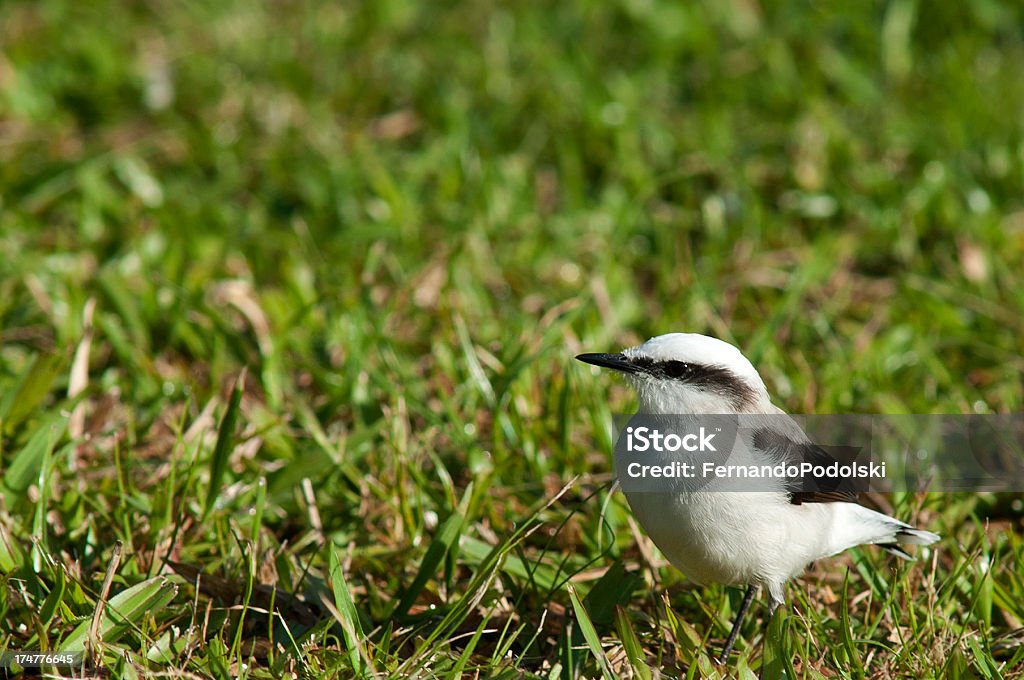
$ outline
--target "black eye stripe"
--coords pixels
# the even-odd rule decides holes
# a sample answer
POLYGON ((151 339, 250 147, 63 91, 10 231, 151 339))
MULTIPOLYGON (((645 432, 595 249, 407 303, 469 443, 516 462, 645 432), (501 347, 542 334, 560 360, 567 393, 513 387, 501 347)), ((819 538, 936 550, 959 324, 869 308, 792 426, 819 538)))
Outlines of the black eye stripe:
POLYGON ((646 357, 634 357, 632 363, 651 375, 663 379, 677 381, 726 397, 739 407, 755 401, 756 397, 754 389, 744 380, 723 366, 685 362, 674 360, 656 361, 646 357))
POLYGON ((671 360, 663 362, 662 369, 666 376, 672 378, 681 378, 693 374, 694 370, 693 365, 685 362, 671 360))

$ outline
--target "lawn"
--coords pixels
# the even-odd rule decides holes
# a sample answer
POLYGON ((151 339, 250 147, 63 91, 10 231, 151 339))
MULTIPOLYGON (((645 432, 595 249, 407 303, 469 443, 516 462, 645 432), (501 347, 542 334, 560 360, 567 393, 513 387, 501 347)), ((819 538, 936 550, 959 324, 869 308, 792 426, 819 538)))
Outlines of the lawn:
POLYGON ((6 0, 0 4, 0 651, 84 650, 115 677, 741 677, 1021 677, 1024 673, 1024 495, 901 493, 880 499, 884 509, 944 537, 910 564, 868 547, 817 563, 788 589, 790 604, 762 645, 765 601, 757 601, 727 670, 713 665, 742 591, 687 583, 641 532, 611 480, 612 416, 636 408, 627 386, 572 360, 579 351, 611 352, 667 331, 703 332, 737 344, 757 366, 780 406, 797 413, 1010 413, 1024 411, 1024 8, 1017 2, 817 2, 580 0, 546 3, 279 0, 275 2, 6 0))

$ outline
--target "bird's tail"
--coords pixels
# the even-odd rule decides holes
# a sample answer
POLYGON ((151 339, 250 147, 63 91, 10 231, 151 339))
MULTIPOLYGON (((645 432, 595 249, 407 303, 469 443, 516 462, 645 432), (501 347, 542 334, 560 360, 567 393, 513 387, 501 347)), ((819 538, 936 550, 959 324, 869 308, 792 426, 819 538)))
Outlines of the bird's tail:
POLYGON ((940 539, 939 535, 928 531, 911 528, 908 526, 900 526, 895 532, 895 542, 887 543, 878 543, 879 547, 884 549, 890 553, 908 560, 913 560, 914 557, 900 548, 899 544, 918 545, 929 545, 936 542, 940 539))
POLYGON ((920 545, 930 545, 940 540, 939 534, 924 530, 912 528, 907 525, 902 525, 896 532, 896 541, 901 544, 920 545))
POLYGON ((915 559, 899 546, 906 545, 929 545, 936 542, 941 538, 938 534, 928 531, 915 528, 899 520, 861 506, 851 504, 849 510, 855 513, 867 526, 862 526, 862 531, 866 529, 858 542, 863 543, 874 544, 901 558, 910 560, 915 559))

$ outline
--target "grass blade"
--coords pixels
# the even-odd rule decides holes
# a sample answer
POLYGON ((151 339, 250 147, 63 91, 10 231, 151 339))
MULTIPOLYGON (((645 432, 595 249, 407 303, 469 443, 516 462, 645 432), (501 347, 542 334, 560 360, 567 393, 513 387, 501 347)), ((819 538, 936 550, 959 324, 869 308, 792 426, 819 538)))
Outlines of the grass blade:
POLYGON ((359 617, 342 569, 341 562, 338 555, 339 549, 332 545, 328 550, 330 581, 339 622, 341 624, 353 672, 359 677, 363 676, 366 670, 363 660, 367 655, 363 645, 364 635, 359 617))
POLYGON ((646 658, 641 644, 633 628, 625 609, 620 606, 616 606, 614 616, 616 629, 631 667, 636 677, 642 680, 651 680, 652 674, 650 669, 646 662, 646 658))
POLYGON ((605 678, 612 680, 616 677, 612 670, 600 643, 600 639, 596 630, 573 585, 567 586, 577 623, 587 645, 597 662, 605 678))
POLYGON ((0 523, 0 574, 6 575, 9 574, 21 566, 24 560, 24 555, 17 542, 13 541, 10 535, 10 530, 0 523))
POLYGON ((6 393, 0 404, 0 424, 3 432, 9 433, 38 408, 40 404, 50 391, 54 382, 61 371, 62 357, 54 354, 45 354, 38 356, 21 377, 16 388, 6 393))
MULTIPOLYGON (((63 415, 57 414, 42 422, 22 449, 15 455, 3 477, 4 486, 10 495, 19 495, 24 493, 32 483, 37 482, 39 473, 47 456, 51 454, 56 442, 63 436, 68 420, 63 415)), ((13 504, 13 499, 9 497, 9 503, 13 504)))
POLYGON ((627 572, 621 560, 617 560, 601 577, 590 590, 584 600, 591 618, 597 626, 607 626, 612 625, 616 608, 621 605, 625 605, 629 600, 633 591, 641 582, 641 577, 634 573, 627 572))
POLYGON ((410 586, 405 590, 394 611, 394 615, 399 616, 405 615, 419 596, 427 582, 437 571, 446 554, 454 547, 461 534, 465 518, 461 512, 455 511, 440 527, 434 539, 431 543, 410 586))
POLYGON ((861 654, 856 645, 851 627, 849 594, 850 580, 850 572, 847 568, 844 580, 842 596, 840 603, 840 625, 843 646, 846 652, 847 659, 854 677, 859 678, 863 677, 864 671, 861 662, 861 654))
POLYGON ((238 416, 247 371, 243 368, 233 388, 228 406, 219 426, 217 438, 210 466, 210 483, 204 510, 204 518, 209 514, 220 492, 222 479, 227 468, 228 460, 232 449, 233 435, 238 416))
MULTIPOLYGON (((173 579, 163 576, 158 576, 139 583, 115 595, 107 604, 98 629, 100 639, 107 643, 115 642, 128 632, 140 627, 147 613, 158 611, 169 604, 177 593, 178 588, 173 579)), ((83 651, 92 622, 89 618, 79 624, 61 643, 59 647, 60 651, 83 651)))

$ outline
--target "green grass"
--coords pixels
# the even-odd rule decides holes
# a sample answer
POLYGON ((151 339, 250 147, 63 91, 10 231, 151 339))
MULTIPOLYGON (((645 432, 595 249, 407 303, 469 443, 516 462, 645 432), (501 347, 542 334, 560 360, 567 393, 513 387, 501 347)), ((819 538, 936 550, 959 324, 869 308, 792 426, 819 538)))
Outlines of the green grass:
MULTIPOLYGON (((695 2, 421 3, 414 0, 138 3, 6 0, 0 16, 0 650, 56 650, 83 642, 116 676, 179 673, 193 676, 708 677, 741 592, 687 584, 636 530, 621 494, 610 494, 611 414, 633 408, 627 389, 571 361, 577 351, 610 351, 666 331, 703 331, 740 344, 786 409, 796 412, 1020 412, 1024 366, 1024 78, 1024 13, 1015 2, 695 2)), ((941 544, 910 565, 868 548, 818 563, 789 592, 792 609, 773 623, 778 639, 762 647, 763 602, 756 604, 732 660, 742 678, 765 670, 808 677, 1019 677, 1024 660, 1024 512, 1019 495, 898 495, 889 499, 898 515, 944 535, 941 544)))

